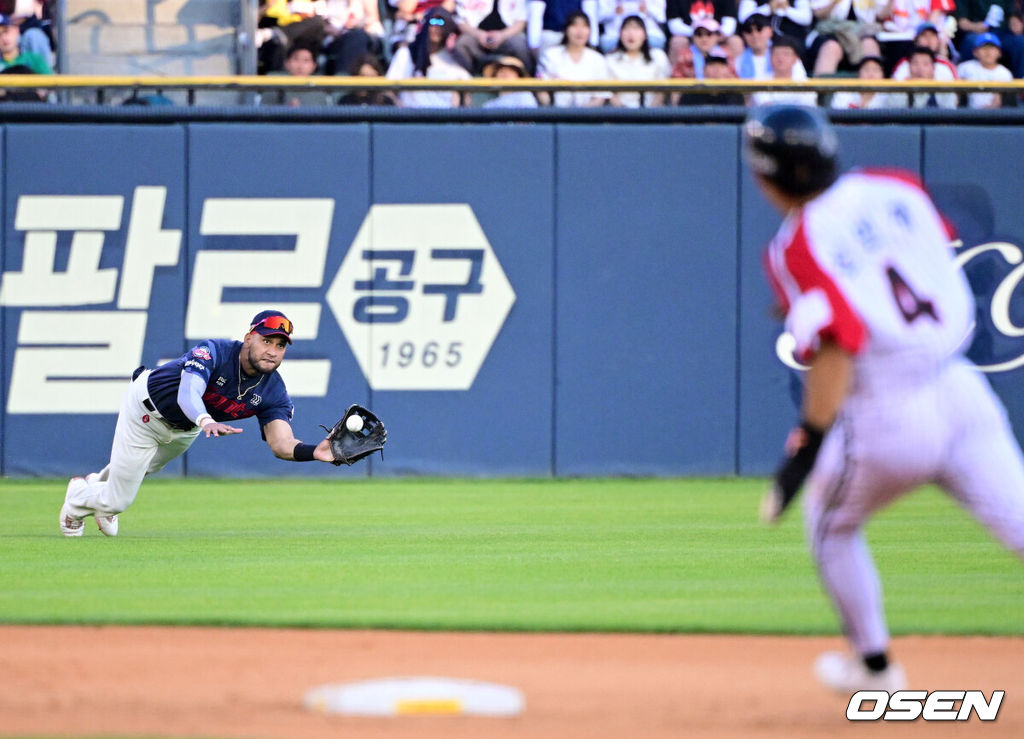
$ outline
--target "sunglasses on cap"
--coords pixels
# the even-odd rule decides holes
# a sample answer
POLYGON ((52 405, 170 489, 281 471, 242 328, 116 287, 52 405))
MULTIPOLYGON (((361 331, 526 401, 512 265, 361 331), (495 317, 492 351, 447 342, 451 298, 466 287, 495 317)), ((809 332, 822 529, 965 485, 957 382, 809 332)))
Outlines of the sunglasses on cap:
POLYGON ((274 331, 280 331, 289 336, 293 331, 293 325, 290 320, 283 316, 270 316, 251 326, 250 331, 255 330, 261 326, 274 331))
POLYGON ((445 26, 446 22, 445 19, 438 17, 433 17, 428 20, 429 25, 440 26, 445 26))

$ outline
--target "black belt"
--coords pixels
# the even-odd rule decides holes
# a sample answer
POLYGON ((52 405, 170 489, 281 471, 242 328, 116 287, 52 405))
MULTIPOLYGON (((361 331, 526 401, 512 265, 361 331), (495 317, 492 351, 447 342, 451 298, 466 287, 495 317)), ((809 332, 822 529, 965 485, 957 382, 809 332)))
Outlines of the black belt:
MULTIPOLYGON (((144 397, 141 402, 150 413, 155 413, 162 416, 149 398, 150 397, 144 397)), ((146 368, 144 365, 140 365, 132 374, 133 383, 146 368)))
POLYGON ((141 400, 144 406, 150 413, 156 414, 155 418, 167 426, 173 429, 183 431, 190 431, 195 428, 195 424, 189 423, 185 424, 173 422, 166 418, 160 413, 152 402, 149 397, 145 397, 141 400))

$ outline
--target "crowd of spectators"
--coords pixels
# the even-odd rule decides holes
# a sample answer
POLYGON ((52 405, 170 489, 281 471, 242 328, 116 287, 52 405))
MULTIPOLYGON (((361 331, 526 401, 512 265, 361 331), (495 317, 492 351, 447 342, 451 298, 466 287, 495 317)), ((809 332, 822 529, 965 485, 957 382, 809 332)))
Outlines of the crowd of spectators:
MULTIPOLYGON (((302 78, 325 75, 461 81, 473 78, 651 82, 673 78, 718 80, 731 79, 799 81, 816 78, 857 77, 867 80, 967 80, 998 83, 1024 77, 1024 23, 1020 0, 604 0, 266 0, 259 5, 257 41, 259 73, 302 78)), ((599 90, 543 92, 463 93, 440 89, 391 93, 386 89, 352 92, 323 88, 263 95, 261 103, 294 106, 338 104, 449 108, 469 105, 495 107, 657 107, 669 105, 746 105, 772 101, 804 102, 842 108, 956 107, 989 108, 1019 104, 1021 95, 989 92, 838 92, 819 96, 818 92, 769 89, 753 93, 697 90, 671 93, 599 90)), ((53 0, 17 0, 22 16, 0 14, 0 72, 51 75, 54 67, 53 0)), ((35 99, 38 91, 7 92, 8 99, 35 99)))
MULTIPOLYGON (((317 64, 311 73, 307 63, 300 74, 380 74, 392 79, 462 80, 477 77, 646 82, 677 78, 704 79, 801 80, 824 78, 1005 81, 1024 77, 1024 27, 1019 0, 598 0, 385 0, 315 0, 311 2, 270 1, 262 4, 260 70, 268 74, 297 74, 282 62, 296 45, 307 49, 317 64), (376 57, 381 64, 366 66, 366 57, 376 57)), ((1018 95, 983 93, 836 92, 821 98, 816 92, 771 90, 747 94, 698 91, 669 94, 589 90, 548 93, 513 91, 498 96, 434 91, 406 92, 382 102, 378 96, 346 97, 343 103, 441 107, 472 105, 592 107, 596 106, 649 107, 702 104, 750 105, 769 101, 801 102, 843 108, 953 107, 989 108, 1018 103, 1018 95)))

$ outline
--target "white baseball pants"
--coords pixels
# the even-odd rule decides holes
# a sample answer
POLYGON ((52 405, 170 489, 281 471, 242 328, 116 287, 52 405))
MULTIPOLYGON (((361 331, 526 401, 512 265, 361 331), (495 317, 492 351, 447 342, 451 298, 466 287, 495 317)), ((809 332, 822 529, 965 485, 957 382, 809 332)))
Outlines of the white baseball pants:
POLYGON ((854 648, 863 655, 885 652, 889 646, 889 634, 883 610, 881 583, 862 530, 872 513, 923 484, 935 483, 953 497, 1008 548, 1024 559, 1024 461, 1002 405, 980 372, 962 360, 955 360, 927 381, 876 383, 875 392, 853 393, 824 443, 805 490, 804 511, 806 533, 824 585, 834 603, 846 633, 854 648))
POLYGON ((114 434, 109 464, 99 472, 87 477, 87 484, 67 499, 73 515, 84 516, 92 513, 117 514, 128 508, 134 500, 145 476, 157 472, 169 462, 185 452, 199 434, 198 428, 188 431, 173 429, 163 421, 158 412, 148 410, 144 403, 148 397, 147 382, 150 371, 146 369, 133 381, 123 398, 114 434))

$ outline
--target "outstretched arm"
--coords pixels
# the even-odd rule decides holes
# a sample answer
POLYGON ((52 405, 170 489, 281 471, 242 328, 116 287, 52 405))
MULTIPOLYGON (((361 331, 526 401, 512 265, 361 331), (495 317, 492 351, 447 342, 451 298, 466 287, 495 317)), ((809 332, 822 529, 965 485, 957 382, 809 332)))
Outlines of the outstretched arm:
POLYGON ((241 433, 243 429, 214 421, 204 404, 202 397, 206 387, 206 381, 200 375, 183 370, 181 375, 177 397, 177 403, 187 418, 197 425, 207 437, 241 433))
POLYGON ((284 460, 295 461, 314 461, 333 462, 334 458, 328 442, 325 438, 315 445, 304 444, 295 437, 291 426, 286 420, 276 419, 267 423, 262 429, 268 445, 276 457, 284 460))

